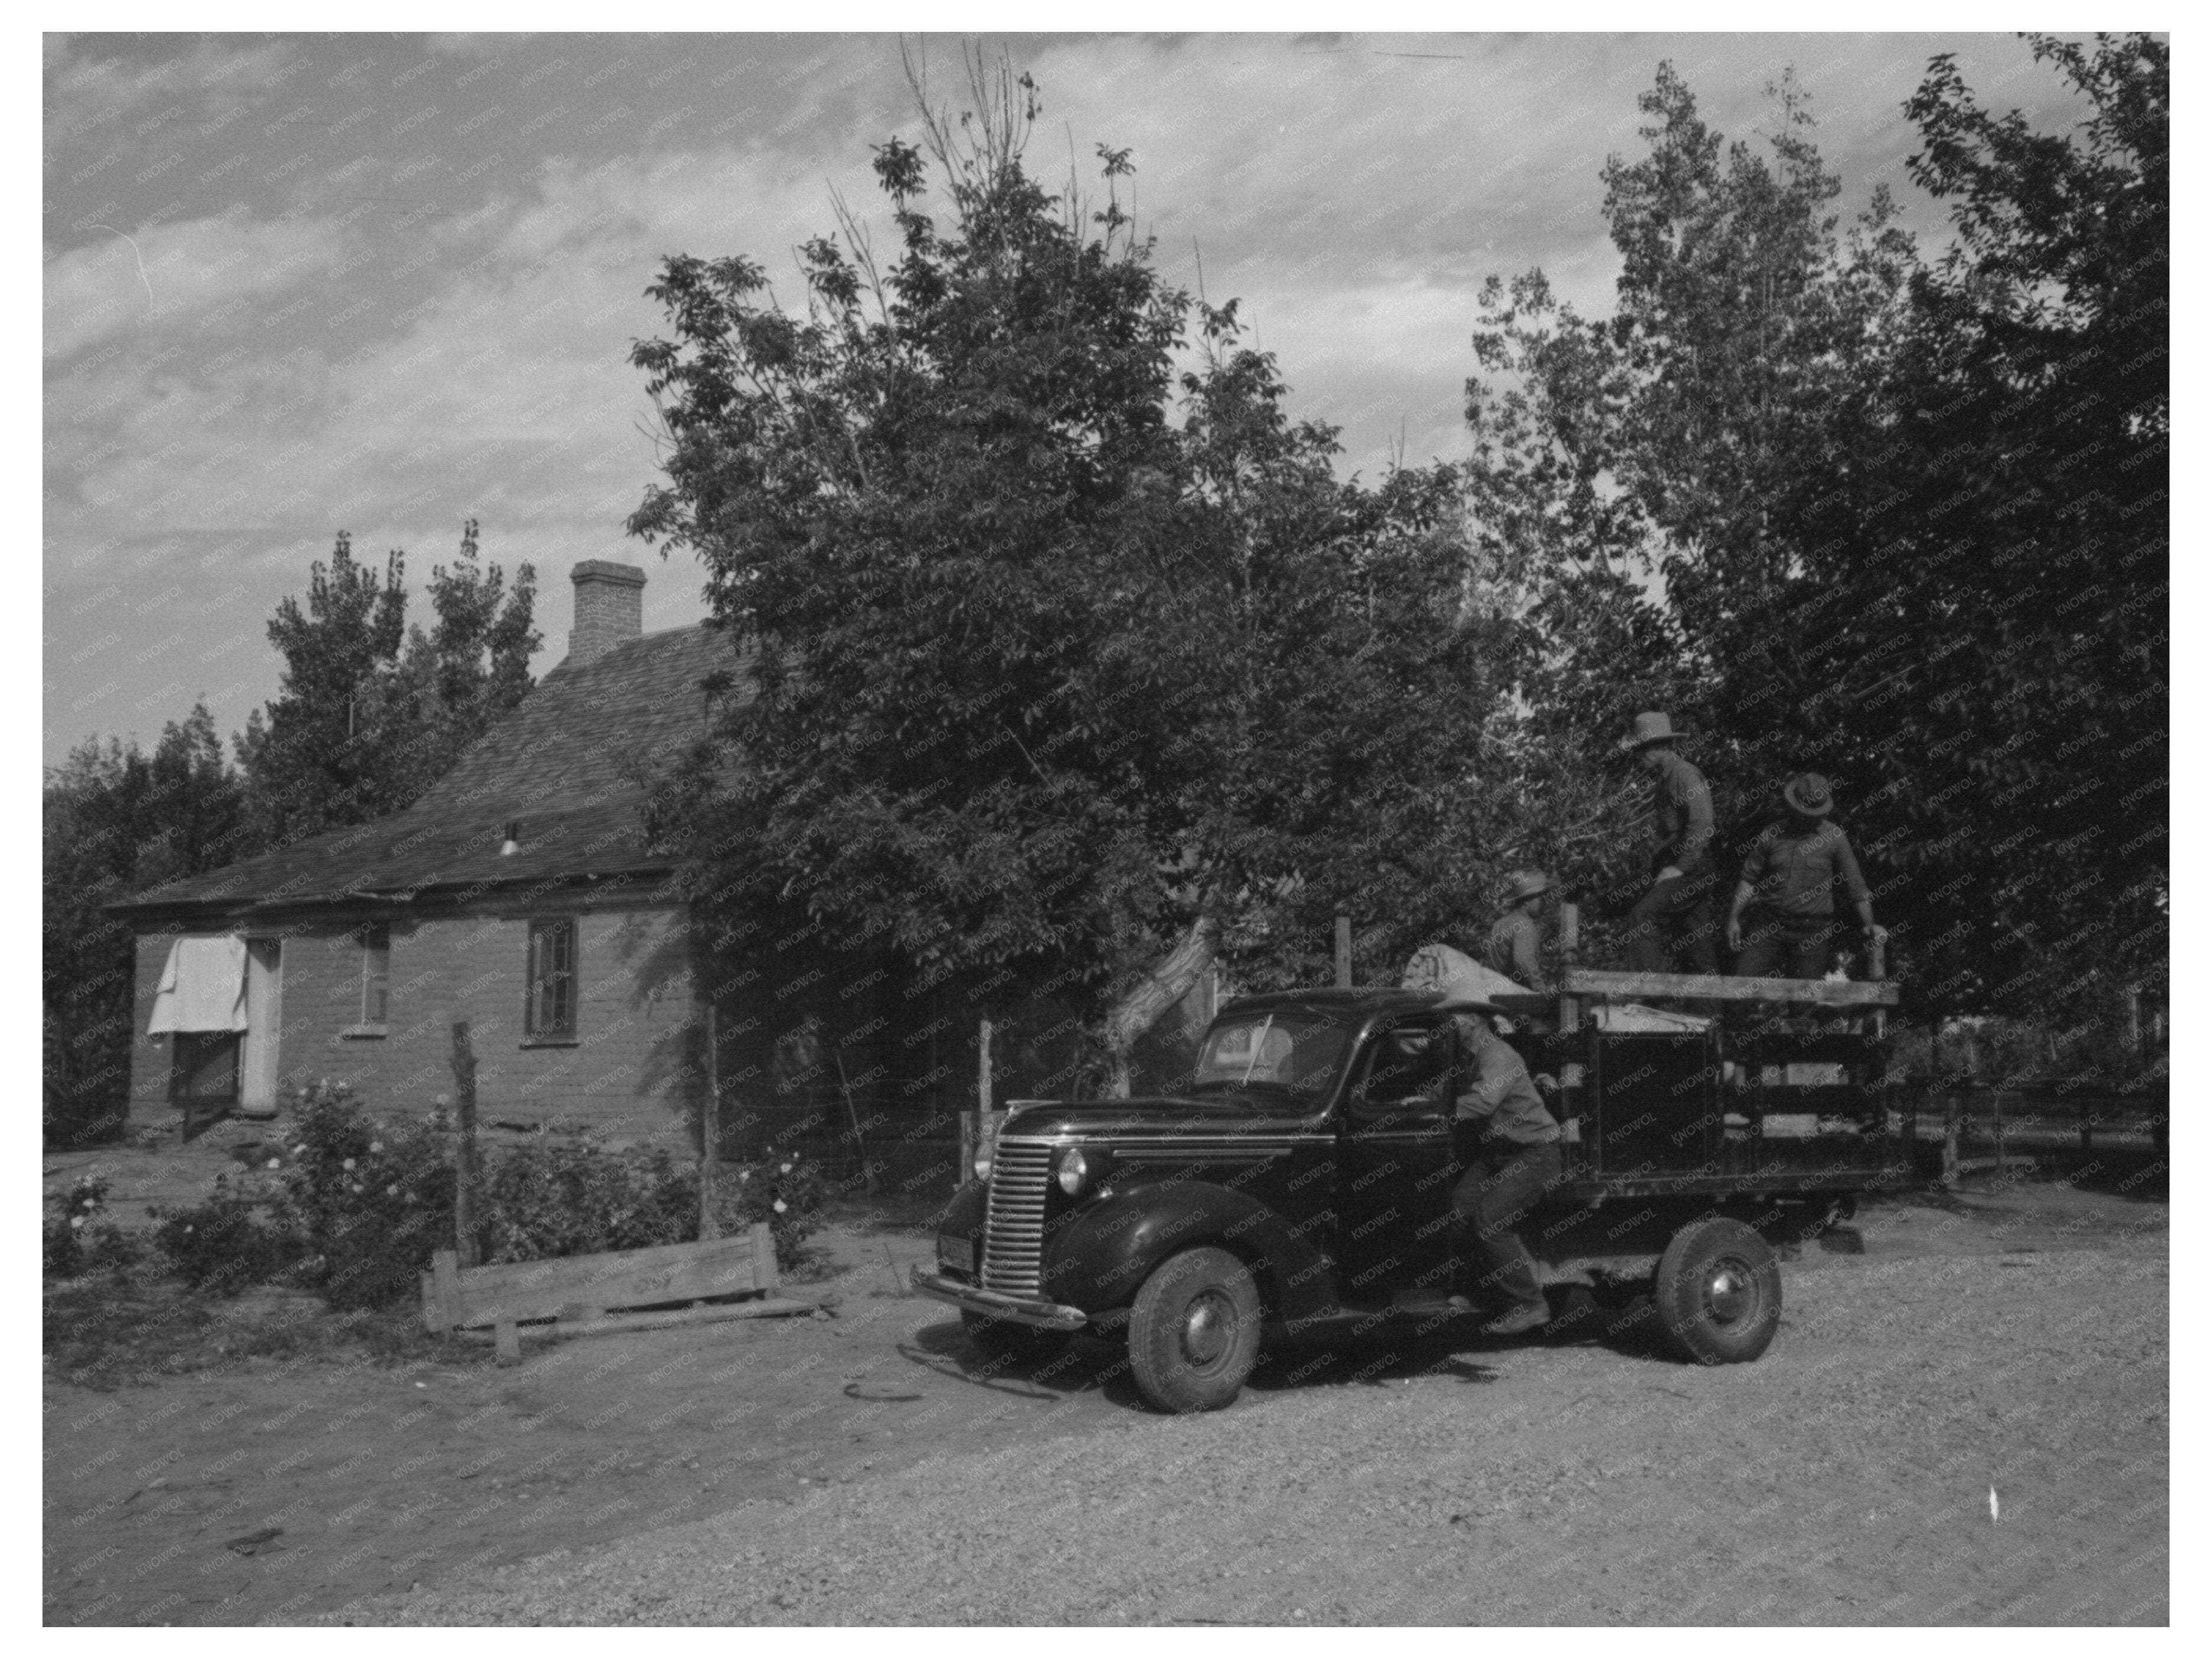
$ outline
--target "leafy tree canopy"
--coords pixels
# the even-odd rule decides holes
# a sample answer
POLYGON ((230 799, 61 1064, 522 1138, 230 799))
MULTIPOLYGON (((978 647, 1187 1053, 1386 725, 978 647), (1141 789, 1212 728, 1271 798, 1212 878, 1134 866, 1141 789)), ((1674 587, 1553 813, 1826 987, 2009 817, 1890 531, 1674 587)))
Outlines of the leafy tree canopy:
POLYGON ((257 828, 265 844, 274 844, 381 817, 411 804, 531 688, 527 661, 542 640, 533 624, 534 571, 524 563, 510 589, 500 565, 480 565, 476 521, 467 522, 453 567, 434 567, 429 592, 436 623, 429 632, 407 623, 404 552, 391 552, 382 574, 354 560, 349 536, 340 532, 330 564, 314 563, 305 608, 288 595, 268 625, 270 640, 284 659, 278 695, 236 740, 257 828))
POLYGON ((135 967, 131 929, 104 914, 101 906, 173 878, 201 873, 252 850, 240 779, 228 765, 210 714, 200 702, 184 721, 167 724, 150 756, 115 738, 82 743, 46 775, 42 793, 42 927, 45 1109, 48 1139, 103 1139, 119 1127, 127 1092, 135 967))
MULTIPOLYGON (((1855 836, 1876 867, 1911 990, 1930 1006, 2029 1007, 2078 992, 2084 973, 2151 974, 2164 954, 2164 844, 2156 807, 2164 777, 2166 46, 2146 36, 2081 47, 2033 37, 2089 112, 2073 133, 2047 134, 1979 108, 1948 58, 1937 58, 1909 111, 1923 135, 1913 178, 1954 207, 1956 242, 1936 264, 1923 263, 1883 191, 1846 230, 1831 208, 1840 184, 1817 154, 1805 94, 1785 75, 1762 143, 1724 143, 1669 65, 1642 99, 1644 155, 1607 161, 1605 210, 1624 264, 1613 316, 1587 320, 1555 301, 1539 271, 1488 289, 1468 403, 1476 564, 1518 585, 1536 634, 1520 679, 1531 727, 1566 743, 1661 706, 1695 730, 1724 824, 1753 829, 1788 772, 1816 767, 1838 783, 1855 836)), ((1601 885, 1632 861, 1632 783, 1573 873, 1601 885)))
POLYGON ((660 828, 691 851, 730 941, 781 938, 803 927, 890 947, 919 974, 983 1000, 1049 981, 1091 997, 1105 1053, 1115 1057, 1224 947, 1241 962, 1310 962, 1349 882, 1424 885, 1487 696, 1480 618, 1463 611, 1449 477, 1402 473, 1373 490, 1334 478, 1333 430, 1288 419, 1275 361, 1244 345, 1233 301, 1213 308, 1164 283, 1120 203, 1128 154, 1101 147, 1105 204, 1045 191, 1023 165, 1038 94, 1030 81, 970 64, 974 107, 957 122, 927 101, 920 148, 891 139, 874 152, 899 245, 880 269, 856 220, 805 245, 806 312, 785 313, 748 259, 671 258, 653 288, 673 332, 634 350, 667 423, 666 483, 650 489, 631 528, 697 550, 718 623, 758 643, 754 696, 732 714, 720 748, 663 804, 660 828))

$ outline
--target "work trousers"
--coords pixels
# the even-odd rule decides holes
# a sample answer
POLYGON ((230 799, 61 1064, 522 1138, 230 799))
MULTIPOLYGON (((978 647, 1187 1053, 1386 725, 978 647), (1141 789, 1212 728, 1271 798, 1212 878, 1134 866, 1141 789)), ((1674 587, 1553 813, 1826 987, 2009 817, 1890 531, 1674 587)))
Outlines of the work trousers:
POLYGON ((1452 1204, 1463 1240, 1471 1231, 1474 1251, 1482 1263, 1480 1285, 1498 1287, 1518 1304, 1535 1304, 1544 1299, 1534 1260, 1515 1231, 1561 1176, 1561 1157, 1557 1143, 1518 1146, 1501 1145, 1477 1155, 1453 1188, 1452 1204))
POLYGON ((1679 953, 1686 963, 1680 971, 1708 975, 1718 974, 1717 939, 1721 930, 1716 914, 1715 896, 1719 872, 1710 866, 1656 882, 1632 910, 1629 927, 1623 939, 1624 958, 1630 972, 1662 973, 1670 971, 1670 953, 1679 953))
POLYGON ((1744 942, 1734 970, 1738 977, 1756 978, 1782 977, 1812 980, 1824 977, 1832 955, 1848 939, 1844 928, 1832 915, 1790 915, 1754 907, 1744 915, 1744 942))

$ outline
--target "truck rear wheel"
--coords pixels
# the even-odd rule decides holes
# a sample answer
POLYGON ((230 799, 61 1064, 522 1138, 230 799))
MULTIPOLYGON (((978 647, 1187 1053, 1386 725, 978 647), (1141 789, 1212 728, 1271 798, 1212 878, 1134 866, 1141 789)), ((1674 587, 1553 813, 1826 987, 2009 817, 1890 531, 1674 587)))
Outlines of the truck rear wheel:
POLYGON ((1739 1220, 1710 1216, 1686 1226, 1674 1236, 1662 1255, 1655 1277, 1653 1297, 1666 1342, 1684 1358, 1706 1365, 1757 1360, 1771 1341, 1781 1315, 1782 1296, 1779 1267, 1771 1248, 1759 1234, 1739 1220))
POLYGON ((1200 1247, 1180 1252, 1155 1269, 1137 1293, 1130 1320, 1128 1339, 1133 1375, 1142 1396, 1157 1409, 1177 1413, 1218 1409, 1232 1403, 1256 1363, 1261 1337, 1261 1304, 1249 1267, 1235 1255, 1217 1247, 1200 1247))

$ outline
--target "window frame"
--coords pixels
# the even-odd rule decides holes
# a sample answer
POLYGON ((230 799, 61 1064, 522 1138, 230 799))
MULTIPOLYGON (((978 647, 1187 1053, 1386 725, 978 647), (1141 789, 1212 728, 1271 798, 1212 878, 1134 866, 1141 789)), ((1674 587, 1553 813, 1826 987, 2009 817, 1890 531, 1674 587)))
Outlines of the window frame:
POLYGON ((531 917, 527 921, 524 1039, 526 1044, 551 1046, 571 1045, 579 1042, 580 922, 576 916, 531 917), (566 939, 566 959, 541 971, 541 957, 553 952, 553 941, 566 939), (544 1005, 549 993, 554 997, 555 1007, 549 1012, 544 1005))
POLYGON ((1346 1109, 1352 1121, 1366 1124, 1408 1119, 1449 1118, 1454 1110, 1458 1036, 1453 1019, 1423 1012, 1390 1017, 1370 1029, 1352 1057, 1351 1085, 1346 1094, 1346 1109), (1378 1104, 1366 1096, 1377 1060, 1386 1042, 1395 1043, 1401 1034, 1419 1034, 1443 1046, 1442 1065, 1430 1081, 1430 1099, 1402 1097, 1378 1104))

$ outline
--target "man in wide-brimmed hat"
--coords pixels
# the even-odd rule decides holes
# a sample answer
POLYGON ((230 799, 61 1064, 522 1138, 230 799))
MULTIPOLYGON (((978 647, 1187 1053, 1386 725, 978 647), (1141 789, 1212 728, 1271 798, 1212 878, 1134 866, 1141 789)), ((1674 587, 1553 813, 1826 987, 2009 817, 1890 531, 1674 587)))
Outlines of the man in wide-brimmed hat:
POLYGON ((1653 885, 1632 909, 1623 949, 1630 971, 1667 972, 1674 952, 1686 959, 1687 972, 1718 974, 1717 898, 1719 874, 1714 852, 1714 818, 1709 787, 1699 770, 1675 752, 1676 733, 1666 712, 1638 714, 1622 748, 1635 752, 1638 763, 1654 774, 1656 842, 1651 855, 1653 885))
POLYGON ((1543 897, 1557 885, 1541 869, 1524 868, 1510 872, 1504 907, 1489 930, 1483 958, 1491 969, 1532 991, 1541 988, 1544 975, 1540 959, 1544 931, 1540 917, 1543 897))
MULTIPOLYGON (((1455 1080, 1456 1119, 1468 1138, 1461 1152, 1463 1172, 1451 1190, 1450 1201, 1458 1228, 1457 1248, 1478 1259, 1464 1265, 1478 1270, 1475 1286, 1488 1301, 1504 1304, 1484 1329, 1499 1335, 1524 1333, 1549 1322, 1550 1314, 1537 1266, 1517 1230, 1562 1178, 1561 1127, 1546 1106, 1518 1054, 1484 1019, 1464 1014, 1454 1017, 1458 1030, 1455 1080)), ((1458 1294, 1450 1298, 1455 1311, 1472 1309, 1473 1300, 1458 1294)))
POLYGON ((1843 927, 1835 920, 1834 888, 1843 885, 1869 944, 1880 944, 1887 935, 1875 921, 1869 890, 1844 830, 1829 817, 1834 805, 1828 781, 1820 774, 1807 772, 1791 776, 1782 791, 1789 817, 1768 825, 1755 837, 1744 861, 1728 915, 1726 933, 1739 977, 1816 979, 1824 976, 1830 957, 1844 940, 1843 927), (1747 908, 1752 925, 1743 926, 1747 908))

